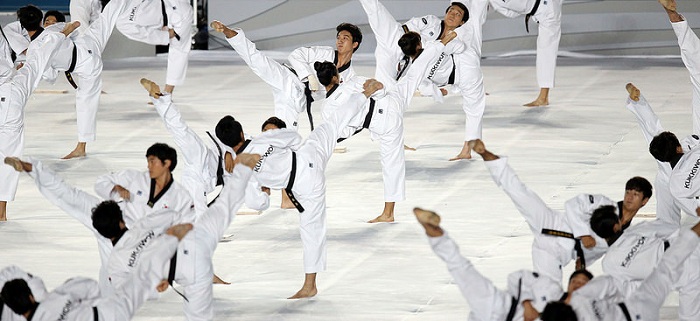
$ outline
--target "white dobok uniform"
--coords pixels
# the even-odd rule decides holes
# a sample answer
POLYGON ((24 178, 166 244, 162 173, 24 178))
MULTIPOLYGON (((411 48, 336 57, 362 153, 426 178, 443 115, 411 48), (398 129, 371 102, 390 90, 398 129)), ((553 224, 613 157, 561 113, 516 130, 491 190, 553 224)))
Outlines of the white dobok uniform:
MULTIPOLYGON (((404 76, 394 85, 389 86, 386 90, 386 95, 382 97, 374 96, 363 105, 363 111, 353 118, 341 134, 341 138, 348 138, 366 127, 370 132, 371 139, 379 141, 384 187, 384 196, 385 202, 396 202, 405 200, 405 158, 403 128, 403 115, 411 100, 418 85, 424 77, 428 67, 436 61, 444 46, 440 41, 432 41, 427 44, 423 52, 412 65, 404 76)), ((322 114, 325 122, 347 106, 328 103, 324 107, 322 114)), ((345 82, 346 86, 351 86, 359 93, 363 91, 364 77, 357 76, 345 82)))
POLYGON ((680 22, 671 23, 671 24, 677 37, 681 53, 682 60, 689 72, 691 83, 693 87, 692 102, 693 134, 700 134, 700 40, 698 37, 689 26, 687 21, 680 22))
POLYGON ((166 77, 166 84, 176 86, 182 85, 185 81, 188 64, 188 56, 191 49, 191 43, 193 23, 193 9, 188 0, 126 0, 128 4, 127 8, 119 17, 116 27, 123 34, 130 39, 152 45, 169 45, 168 62, 166 77), (170 39, 168 28, 173 29, 178 36, 170 39), (162 15, 164 8, 167 18, 162 15), (163 30, 164 25, 167 29, 163 30))
MULTIPOLYGON (((172 97, 167 94, 157 99, 152 99, 155 107, 162 119, 166 128, 172 136, 175 143, 180 150, 180 155, 184 158, 185 170, 182 176, 182 185, 187 187, 194 204, 197 217, 201 216, 207 209, 207 194, 213 192, 219 182, 224 183, 223 178, 232 175, 224 169, 224 153, 229 152, 235 158, 236 153, 229 147, 219 141, 213 133, 211 137, 214 141, 215 147, 210 147, 186 124, 177 108, 172 102, 172 97)), ((263 211, 269 207, 269 195, 261 190, 261 186, 254 180, 250 180, 245 193, 245 205, 250 209, 263 211)))
MULTIPOLYGON (((172 258, 170 263, 165 266, 163 271, 170 283, 175 282, 184 286, 183 296, 188 299, 183 301, 183 308, 186 320, 214 320, 212 280, 213 274, 212 258, 219 241, 234 218, 243 201, 245 187, 253 171, 248 166, 236 166, 232 174, 226 178, 226 184, 219 197, 194 224, 194 229, 187 234, 178 245, 176 256, 172 258)), ((142 252, 151 247, 152 240, 163 233, 172 225, 178 223, 172 211, 164 210, 145 217, 124 233, 115 245, 108 263, 108 273, 113 286, 118 289, 130 282, 130 277, 134 272, 134 267, 139 264, 142 252)), ((151 294, 155 297, 155 291, 151 294)))
POLYGON ((467 301, 470 309, 469 321, 498 321, 505 320, 511 310, 512 304, 516 304, 513 320, 523 321, 523 301, 530 300, 533 307, 541 312, 549 301, 555 301, 560 299, 564 293, 560 284, 550 278, 542 276, 532 271, 521 270, 510 274, 508 278, 508 285, 507 292, 494 287, 494 283, 479 273, 471 262, 460 254, 458 246, 446 233, 439 237, 429 237, 429 242, 436 255, 445 262, 449 271, 460 291, 467 301))
POLYGON ((3 32, 9 45, 11 50, 16 54, 16 59, 15 63, 25 62, 26 58, 26 52, 25 52, 28 48, 31 41, 31 38, 28 33, 21 25, 20 21, 16 21, 9 23, 3 28, 3 32))
POLYGON ((163 270, 167 268, 168 262, 177 249, 178 241, 176 237, 168 235, 161 235, 142 255, 145 259, 140 262, 128 281, 123 286, 112 293, 106 294, 101 293, 97 282, 93 280, 79 277, 71 279, 51 292, 40 302, 32 317, 32 321, 53 321, 57 320, 74 321, 121 321, 130 320, 143 303, 155 289, 156 285, 165 277, 163 270))
POLYGON ((671 172, 669 183, 669 188, 672 195, 680 204, 685 212, 696 215, 695 209, 700 207, 700 181, 697 174, 700 170, 700 148, 694 148, 688 152, 684 153, 671 172))
POLYGON ((190 196, 190 192, 177 182, 173 180, 161 190, 160 194, 156 195, 152 195, 155 189, 155 181, 151 179, 148 171, 125 170, 99 176, 96 181, 94 189, 97 195, 104 199, 121 202, 120 206, 125 209, 123 212, 124 221, 128 228, 144 217, 156 211, 163 209, 169 209, 176 212, 181 219, 177 222, 193 222, 195 218, 194 204, 190 196), (130 192, 130 200, 125 200, 113 189, 118 184, 130 192))
POLYGON ((490 0, 491 6, 497 11, 506 17, 513 18, 523 15, 528 15, 533 9, 536 3, 540 4, 532 17, 538 24, 538 30, 536 56, 536 68, 538 84, 540 88, 553 88, 555 84, 555 72, 557 56, 561 35, 561 17, 563 0, 490 0))
POLYGON ((566 205, 567 213, 563 214, 548 207, 539 196, 522 183, 514 171, 507 163, 507 156, 494 160, 484 162, 494 181, 511 199, 528 224, 534 236, 532 250, 533 270, 558 282, 562 281, 562 267, 578 257, 575 247, 581 236, 586 235, 592 236, 597 244, 591 249, 581 246, 586 265, 590 265, 606 253, 608 248, 607 243, 590 230, 589 221, 593 210, 604 205, 617 205, 613 201, 603 195, 595 195, 583 194, 568 201, 566 205), (555 234, 562 234, 562 237, 544 233, 544 229, 554 231, 555 234), (563 234, 570 234, 576 238, 564 237, 563 234))
MULTIPOLYGON (((692 216, 696 216, 695 208, 697 207, 694 201, 686 198, 680 199, 674 197, 670 189, 669 182, 672 170, 669 163, 656 160, 658 169, 654 184, 656 189, 657 209, 656 214, 657 218, 680 226, 681 220, 681 210, 692 216)), ((635 116, 646 141, 650 143, 653 138, 664 131, 660 121, 645 98, 640 94, 639 101, 635 102, 628 97, 626 106, 635 116)), ((698 136, 689 136, 681 140, 681 145, 683 149, 684 153, 688 153, 696 146, 700 143, 698 136)))
MULTIPOLYGON (((681 275, 684 269, 690 265, 686 263, 689 256, 697 250, 700 240, 694 232, 688 231, 682 231, 676 243, 668 249, 652 273, 646 277, 639 287, 631 294, 623 299, 619 299, 619 293, 615 278, 606 276, 596 277, 574 293, 570 304, 576 313, 579 321, 659 321, 659 313, 664 301, 670 292, 681 279, 681 275), (623 306, 630 318, 626 317, 623 306)), ((695 264, 692 269, 698 269, 695 264)))
MULTIPOLYGON (((24 108, 30 95, 37 87, 41 79, 41 75, 49 66, 51 60, 56 53, 56 49, 65 39, 64 34, 51 34, 31 44, 32 53, 28 54, 25 66, 15 71, 11 64, 4 64, 3 67, 10 68, 0 72, 3 77, 0 78, 0 158, 11 157, 21 157, 24 145, 24 108)), ((9 166, 0 166, 0 201, 14 201, 19 178, 19 173, 9 166)))
POLYGON ((70 16, 71 22, 78 21, 82 24, 78 29, 78 32, 82 33, 84 30, 88 29, 91 24, 98 19, 100 14, 102 10, 102 5, 100 0, 70 0, 69 9, 70 16))
MULTIPOLYGON (((46 288, 41 278, 38 277, 26 272, 14 265, 10 265, 1 270, 0 271, 0 291, 6 282, 16 279, 23 279, 29 287, 35 300, 40 302, 46 297, 47 293, 46 288)), ((5 321, 26 321, 26 318, 13 312, 9 307, 1 303, 0 304, 0 320, 5 321)))
POLYGON ((254 73, 258 76, 272 88, 274 103, 274 115, 284 121, 288 128, 298 129, 298 124, 299 114, 306 110, 306 103, 305 86, 297 76, 290 70, 274 60, 267 57, 257 49, 254 43, 247 39, 242 29, 235 29, 239 33, 234 37, 226 39, 232 47, 246 63, 254 73))

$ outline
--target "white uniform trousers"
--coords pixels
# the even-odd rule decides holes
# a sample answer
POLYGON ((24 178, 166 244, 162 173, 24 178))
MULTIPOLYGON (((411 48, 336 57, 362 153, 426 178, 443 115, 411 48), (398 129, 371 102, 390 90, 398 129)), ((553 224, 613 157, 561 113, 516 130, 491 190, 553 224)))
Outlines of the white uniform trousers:
POLYGON ((502 157, 496 160, 484 162, 494 181, 511 199, 516 207, 528 224, 533 234, 534 238, 532 249, 533 270, 560 282, 562 278, 562 267, 569 263, 573 258, 574 241, 568 238, 552 236, 542 234, 543 228, 569 232, 564 216, 548 207, 541 198, 521 182, 513 170, 507 163, 507 157, 502 157))
POLYGON ((229 43, 255 74, 259 77, 272 88, 274 103, 274 115, 284 121, 288 127, 297 130, 299 114, 306 110, 306 106, 305 85, 288 69, 274 60, 269 58, 256 49, 255 44, 246 38, 242 29, 236 29, 239 35, 226 39, 229 43))
POLYGON ((168 64, 166 74, 166 84, 176 86, 184 84, 185 79, 188 66, 188 60, 192 45, 193 27, 193 9, 188 0, 165 0, 166 10, 169 24, 179 36, 179 40, 175 37, 170 39, 169 43, 168 64))
POLYGON ((367 15, 370 26, 375 36, 377 45, 375 51, 376 64, 375 79, 384 84, 386 90, 389 90, 395 84, 398 71, 397 65, 404 55, 398 45, 398 41, 404 33, 402 27, 385 7, 377 0, 361 0, 360 2, 367 15))
MULTIPOLYGON (((20 68, 10 80, 0 85, 0 158, 11 157, 21 157, 24 143, 24 136, 23 132, 24 124, 24 107, 29 97, 38 85, 44 71, 47 67, 56 48, 65 38, 63 34, 53 34, 45 36, 40 42, 30 45, 33 51, 28 56, 24 67, 20 68)), ((16 191, 19 177, 19 173, 9 166, 0 166, 0 191, 0 201, 13 201, 16 191)))
POLYGON ((532 18, 538 22, 538 30, 536 56, 536 68, 538 84, 540 88, 553 88, 555 84, 555 72, 557 56, 561 35, 561 28, 562 0, 547 0, 541 2, 537 11, 532 18))
POLYGON ((693 126, 693 134, 700 134, 700 40, 690 27, 688 25, 687 21, 671 23, 674 31, 678 39, 679 46, 681 51, 681 56, 684 63, 690 74, 691 82, 693 86, 692 104, 693 126))
POLYGON ((89 28, 90 24, 99 18, 100 13, 102 10, 102 6, 100 0, 71 0, 69 5, 70 21, 72 22, 76 21, 80 21, 81 25, 78 29, 78 32, 82 33, 89 28))

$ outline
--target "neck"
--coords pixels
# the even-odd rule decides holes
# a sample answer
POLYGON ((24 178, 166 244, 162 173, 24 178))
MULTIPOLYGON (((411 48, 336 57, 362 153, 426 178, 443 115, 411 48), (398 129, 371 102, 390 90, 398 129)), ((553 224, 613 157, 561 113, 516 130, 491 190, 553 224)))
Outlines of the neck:
POLYGON ((353 53, 351 50, 350 52, 344 53, 338 53, 338 62, 336 66, 337 67, 343 66, 344 65, 348 63, 352 58, 353 53))
POLYGON ((638 210, 630 210, 625 208, 623 204, 622 209, 621 225, 625 225, 631 221, 633 217, 637 214, 638 210))
POLYGON ((36 30, 32 31, 27 31, 28 35, 31 37, 38 31, 36 30))
POLYGON ((171 172, 168 171, 162 175, 156 178, 155 177, 156 186, 161 189, 167 185, 172 179, 172 175, 171 172))

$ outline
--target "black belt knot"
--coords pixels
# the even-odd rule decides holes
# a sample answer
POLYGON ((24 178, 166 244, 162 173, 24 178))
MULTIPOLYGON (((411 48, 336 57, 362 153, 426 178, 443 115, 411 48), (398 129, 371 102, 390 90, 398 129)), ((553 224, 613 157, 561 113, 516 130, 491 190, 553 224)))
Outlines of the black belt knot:
POLYGON ((73 78, 71 73, 73 72, 76 66, 77 60, 77 48, 74 43, 74 46, 72 52, 72 56, 70 65, 68 70, 65 71, 65 74, 68 81, 74 89, 77 89, 78 87, 73 78))
MULTIPOLYGON (((370 98, 370 103, 369 110, 367 114, 363 123, 362 127, 356 130, 351 136, 353 136, 359 133, 364 129, 369 129, 371 122, 376 102, 373 98, 370 98)), ((339 138, 337 139, 337 143, 339 143, 347 139, 347 137, 345 138, 339 138)))
POLYGON ((528 24, 529 20, 537 11, 541 0, 536 0, 536 1, 532 9, 525 17, 525 25, 527 33, 529 33, 529 28, 528 24))

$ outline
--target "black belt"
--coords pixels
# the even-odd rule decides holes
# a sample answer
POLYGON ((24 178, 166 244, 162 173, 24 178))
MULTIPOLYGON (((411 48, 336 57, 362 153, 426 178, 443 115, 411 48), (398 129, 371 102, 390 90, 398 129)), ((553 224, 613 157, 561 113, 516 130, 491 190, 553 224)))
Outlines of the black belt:
POLYGON ((292 189, 294 184, 296 173, 296 153, 292 151, 292 163, 290 177, 287 185, 285 190, 290 199, 290 200, 300 213, 303 213, 305 209, 303 207, 293 194, 292 189))
POLYGON ((518 297, 512 297, 511 305, 509 311, 509 312, 506 318, 506 321, 512 321, 514 318, 517 309, 520 296, 521 293, 522 279, 523 278, 519 279, 518 290, 518 297))
POLYGON ((169 270, 168 277, 167 281, 171 288, 178 294, 187 302, 189 302, 189 300, 180 292, 173 286, 173 282, 175 278, 177 262, 177 250, 170 261, 170 265, 169 270))
POLYGON ((75 89, 79 88, 78 87, 73 78, 71 74, 74 70, 77 62, 77 48, 74 43, 71 61, 69 69, 65 71, 65 74, 68 81, 72 86, 75 89))
POLYGON ((632 321, 631 315, 630 314, 624 302, 620 303, 618 305, 622 311, 625 316, 627 320, 628 321, 632 321))
POLYGON ((94 321, 99 321, 98 311, 97 307, 93 306, 92 310, 93 310, 94 321))
MULTIPOLYGON (((376 102, 374 99, 370 98, 370 103, 369 110, 365 118, 365 120, 361 128, 355 131, 351 136, 353 136, 357 134, 363 130, 364 128, 369 129, 371 122, 376 102)), ((349 137, 345 137, 347 138, 340 138, 336 141, 339 143, 343 141, 349 137)))
POLYGON ((537 11, 541 0, 536 0, 534 5, 531 11, 525 17, 525 24, 527 33, 529 33, 529 28, 528 24, 529 20, 537 11))
MULTIPOLYGON (((312 91, 311 91, 309 86, 309 82, 307 81, 308 82, 304 82, 305 87, 305 91, 304 93, 306 97, 306 109, 310 125, 311 130, 313 131, 314 127, 311 105, 314 100, 312 96, 312 91)), ((293 69, 292 71, 296 74, 296 73, 293 69)))
POLYGON ((543 228, 541 232, 542 234, 551 236, 562 237, 571 239, 575 241, 574 249, 576 252, 577 256, 580 261, 581 267, 580 269, 585 269, 586 265, 585 258, 582 245, 581 244, 581 240, 574 237, 575 236, 571 233, 556 230, 546 229, 543 228))
POLYGON ((448 84, 452 85, 453 84, 455 83, 456 71, 456 65, 454 61, 454 56, 452 55, 450 55, 451 59, 452 59, 453 65, 451 73, 448 80, 448 84))

